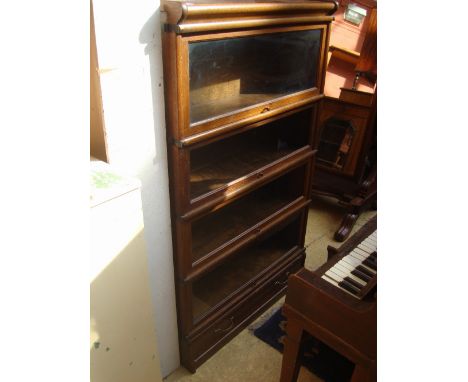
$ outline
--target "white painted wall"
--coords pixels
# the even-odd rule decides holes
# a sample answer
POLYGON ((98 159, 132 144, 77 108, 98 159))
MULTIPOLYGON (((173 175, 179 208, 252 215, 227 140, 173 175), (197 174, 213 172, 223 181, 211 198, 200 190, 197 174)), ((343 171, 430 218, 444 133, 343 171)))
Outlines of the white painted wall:
POLYGON ((179 358, 172 251, 165 128, 159 0, 139 0, 129 1, 93 0, 98 59, 101 75, 101 82, 105 128, 107 136, 109 163, 130 175, 138 177, 142 184, 141 192, 152 297, 155 313, 155 319, 158 347, 160 352, 161 370, 164 377, 179 366, 179 358))
POLYGON ((90 378, 92 382, 162 382, 154 319, 154 312, 149 285, 147 253, 144 237, 144 229, 141 202, 140 183, 135 178, 130 179, 122 177, 105 162, 91 160, 91 201, 90 215, 91 227, 91 250, 90 307, 90 378))

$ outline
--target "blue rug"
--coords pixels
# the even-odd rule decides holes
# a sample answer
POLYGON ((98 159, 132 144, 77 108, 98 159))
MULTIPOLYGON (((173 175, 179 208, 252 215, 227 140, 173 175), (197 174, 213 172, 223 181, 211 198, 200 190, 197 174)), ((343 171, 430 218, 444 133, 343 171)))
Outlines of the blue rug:
MULTIPOLYGON (((354 364, 329 347, 314 338, 310 336, 305 341, 301 364, 317 376, 327 382, 349 382, 354 368, 354 364)), ((277 350, 283 353, 283 342, 285 335, 285 330, 286 319, 282 314, 279 308, 269 319, 258 328, 253 331, 254 335, 277 350)))

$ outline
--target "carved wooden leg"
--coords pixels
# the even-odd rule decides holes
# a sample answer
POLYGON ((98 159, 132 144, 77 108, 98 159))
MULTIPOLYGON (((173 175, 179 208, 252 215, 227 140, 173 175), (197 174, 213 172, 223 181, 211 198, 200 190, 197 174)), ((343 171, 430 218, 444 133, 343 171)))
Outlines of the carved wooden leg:
POLYGON ((299 323, 293 320, 288 320, 286 328, 286 337, 284 341, 284 347, 280 382, 295 382, 297 379, 300 367, 300 359, 301 343, 303 332, 303 330, 299 323))
POLYGON ((343 219, 339 228, 335 233, 334 238, 335 241, 342 242, 348 237, 352 230, 359 216, 359 214, 357 213, 347 213, 343 219))

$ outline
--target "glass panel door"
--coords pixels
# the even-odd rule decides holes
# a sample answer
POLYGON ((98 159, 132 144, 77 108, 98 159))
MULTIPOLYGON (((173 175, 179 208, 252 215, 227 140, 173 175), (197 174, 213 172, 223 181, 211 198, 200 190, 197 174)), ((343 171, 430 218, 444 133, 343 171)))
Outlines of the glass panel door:
POLYGON ((311 121, 311 117, 314 110, 310 108, 274 121, 248 131, 225 139, 219 140, 204 146, 191 150, 190 157, 190 198, 193 199, 221 189, 240 178, 282 158, 308 145, 311 121))
POLYGON ((317 70, 320 51, 321 29, 286 32, 216 40, 193 42, 189 43, 190 124, 192 124, 229 113, 247 107, 287 95, 315 87, 317 80, 317 70))

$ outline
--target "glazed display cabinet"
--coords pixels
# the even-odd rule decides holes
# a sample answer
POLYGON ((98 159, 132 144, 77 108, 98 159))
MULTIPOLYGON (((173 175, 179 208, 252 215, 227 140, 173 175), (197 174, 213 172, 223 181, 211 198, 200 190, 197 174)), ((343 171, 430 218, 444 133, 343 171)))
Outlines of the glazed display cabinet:
POLYGON ((258 2, 164 1, 161 5, 163 24, 163 41, 166 117, 174 261, 181 363, 192 372, 245 327, 285 292, 288 275, 304 266, 304 240, 310 194, 310 186, 316 151, 312 145, 316 130, 319 106, 322 96, 330 25, 335 7, 333 2, 258 2))

